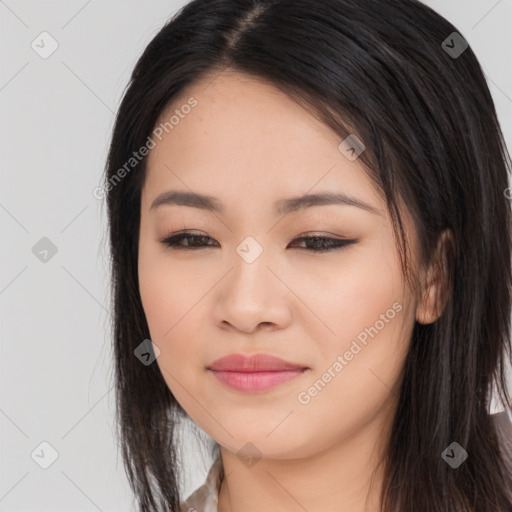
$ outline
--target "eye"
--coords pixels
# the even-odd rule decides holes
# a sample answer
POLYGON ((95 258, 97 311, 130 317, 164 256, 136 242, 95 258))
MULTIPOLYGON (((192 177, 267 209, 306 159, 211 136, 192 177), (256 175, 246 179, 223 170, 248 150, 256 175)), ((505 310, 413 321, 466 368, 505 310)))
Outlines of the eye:
POLYGON ((204 242, 208 240, 214 240, 209 237, 205 235, 201 235, 193 234, 189 232, 180 232, 182 233, 175 234, 166 238, 161 241, 164 245, 178 249, 193 250, 199 249, 208 246, 204 242), (186 244, 182 244, 181 241, 186 241, 186 244))
MULTIPOLYGON (((196 250, 208 247, 214 247, 219 244, 211 238, 205 235, 200 235, 189 232, 182 232, 170 236, 162 240, 161 243, 168 247, 179 250, 196 250), (208 240, 213 241, 213 244, 206 244, 208 240)), ((316 236, 306 236, 297 238, 292 242, 305 242, 307 247, 298 247, 309 251, 319 253, 326 252, 343 248, 356 243, 358 240, 336 238, 314 235, 316 236)))
POLYGON ((298 238, 293 241, 301 241, 305 242, 307 247, 304 249, 316 252, 326 252, 334 250, 341 249, 350 245, 357 243, 357 240, 354 240, 328 237, 315 235, 316 236, 307 236, 298 238))

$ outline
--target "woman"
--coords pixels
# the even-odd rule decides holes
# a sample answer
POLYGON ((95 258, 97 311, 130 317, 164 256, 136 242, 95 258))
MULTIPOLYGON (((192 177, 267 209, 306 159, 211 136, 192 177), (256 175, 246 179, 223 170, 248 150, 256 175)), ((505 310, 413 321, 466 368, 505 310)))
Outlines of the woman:
POLYGON ((111 245, 118 424, 124 463, 141 511, 196 510, 227 512, 270 510, 482 512, 512 511, 512 477, 506 372, 511 360, 512 256, 511 213, 507 178, 510 162, 484 75, 471 49, 452 24, 416 0, 369 1, 329 0, 195 0, 184 7, 152 40, 137 63, 116 119, 105 176, 111 245), (177 423, 189 417, 215 441, 216 459, 204 486, 186 501, 178 491, 183 472, 177 452, 177 423), (492 396, 506 408, 497 421, 490 413, 492 396))

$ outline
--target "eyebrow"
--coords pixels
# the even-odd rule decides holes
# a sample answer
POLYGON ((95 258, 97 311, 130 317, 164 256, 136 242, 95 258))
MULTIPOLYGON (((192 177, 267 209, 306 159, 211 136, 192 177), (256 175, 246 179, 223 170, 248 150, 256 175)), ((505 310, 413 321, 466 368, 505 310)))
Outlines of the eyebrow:
MULTIPOLYGON (((324 192, 279 200, 274 205, 274 211, 276 215, 283 215, 308 208, 317 206, 330 205, 345 205, 357 207, 377 215, 384 216, 381 210, 362 201, 354 197, 341 193, 324 192)), ((150 207, 150 211, 163 205, 178 205, 191 207, 222 214, 225 210, 222 204, 217 198, 210 196, 191 192, 181 191, 168 191, 158 196, 152 203, 150 207)))

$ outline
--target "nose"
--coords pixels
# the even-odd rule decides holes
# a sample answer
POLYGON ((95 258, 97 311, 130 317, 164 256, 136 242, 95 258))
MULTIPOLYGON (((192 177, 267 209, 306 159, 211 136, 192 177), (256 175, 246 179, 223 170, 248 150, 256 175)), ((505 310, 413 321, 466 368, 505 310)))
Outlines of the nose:
POLYGON ((292 317, 290 297, 291 293, 279 275, 279 271, 271 268, 268 261, 262 254, 256 261, 249 263, 240 258, 219 285, 215 299, 214 319, 219 328, 247 333, 253 333, 259 330, 279 330, 287 327, 292 317))

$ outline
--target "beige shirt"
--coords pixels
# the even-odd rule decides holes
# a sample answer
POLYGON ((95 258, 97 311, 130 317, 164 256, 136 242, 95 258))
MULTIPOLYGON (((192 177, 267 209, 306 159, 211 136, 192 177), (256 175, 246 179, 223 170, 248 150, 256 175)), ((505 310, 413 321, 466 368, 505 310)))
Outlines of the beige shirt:
POLYGON ((180 512, 217 512, 218 495, 223 477, 223 468, 221 456, 219 455, 212 465, 207 476, 205 483, 191 494, 181 505, 180 512))

